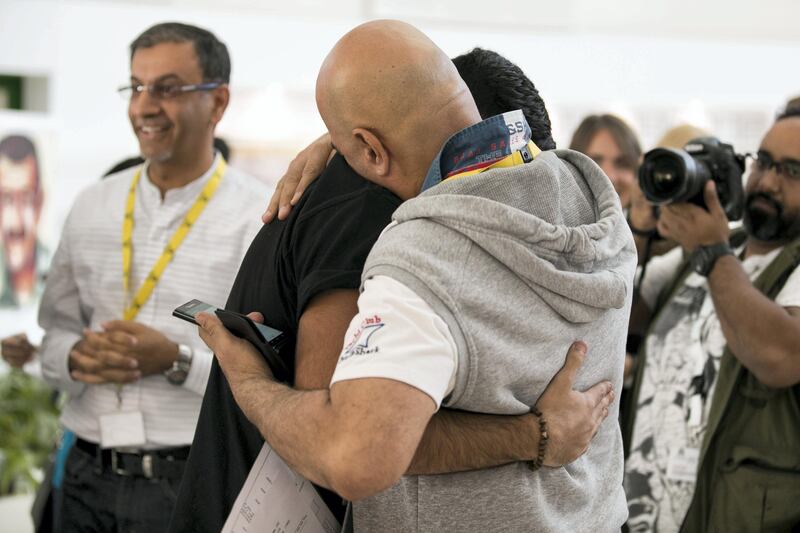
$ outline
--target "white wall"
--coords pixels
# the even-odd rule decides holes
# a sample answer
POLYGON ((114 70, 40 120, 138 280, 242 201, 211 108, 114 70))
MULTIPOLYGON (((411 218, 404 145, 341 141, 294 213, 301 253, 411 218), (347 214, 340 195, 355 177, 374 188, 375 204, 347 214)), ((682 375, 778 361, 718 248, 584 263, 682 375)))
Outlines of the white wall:
MULTIPOLYGON (((128 76, 127 45, 141 30, 158 21, 177 19, 207 26, 229 44, 233 61, 234 103, 219 132, 242 141, 282 143, 293 146, 317 134, 322 127, 313 108, 313 85, 317 68, 328 49, 342 33, 359 22, 358 2, 345 2, 340 14, 315 0, 305 0, 307 16, 276 14, 242 0, 240 9, 200 0, 137 4, 126 2, 27 0, 0 0, 0 71, 51 76, 51 116, 59 133, 55 181, 62 215, 79 188, 91 182, 115 161, 137 150, 127 123, 124 104, 114 91, 128 76), (295 102, 291 114, 283 106, 270 103, 268 96, 295 102), (237 93, 251 106, 236 105, 237 93)), ((477 24, 445 24, 447 10, 431 9, 429 18, 420 24, 451 56, 478 45, 494 49, 519 63, 540 88, 555 119, 557 138, 564 145, 579 115, 592 110, 615 110, 638 121, 647 145, 659 134, 649 120, 637 120, 637 116, 661 110, 662 114, 719 115, 719 110, 752 110, 763 114, 765 122, 786 97, 800 91, 800 81, 791 67, 800 55, 800 42, 761 44, 749 41, 649 38, 642 36, 638 25, 626 36, 585 32, 586 17, 575 17, 577 30, 550 32, 493 24, 485 31, 477 24)), ((375 1, 370 9, 378 15, 399 13, 398 2, 375 1)), ((563 18, 586 4, 575 0, 555 14, 563 18)), ((537 8, 518 12, 530 18, 539 16, 547 4, 539 4, 537 8)), ((413 2, 406 8, 412 18, 420 16, 420 7, 413 2)), ((761 134, 753 131, 749 144, 761 134)), ((614 20, 606 13, 607 25, 614 20)), ((456 20, 465 19, 461 10, 456 20)))
MULTIPOLYGON (((700 1, 566 0, 559 2, 508 0, 506 11, 488 16, 478 0, 442 1, 345 0, 335 3, 322 0, 297 0, 293 2, 182 0, 168 2, 115 0, 0 0, 0 72, 50 77, 49 113, 42 118, 55 131, 49 191, 53 224, 56 233, 76 194, 118 160, 136 153, 137 147, 126 120, 126 106, 114 90, 128 79, 128 43, 151 23, 178 19, 208 27, 228 44, 233 58, 233 101, 219 132, 241 146, 270 146, 285 157, 323 129, 313 103, 313 85, 319 64, 338 37, 365 17, 404 16, 419 25, 450 55, 458 55, 477 45, 498 51, 518 63, 539 87, 553 116, 556 139, 564 147, 578 120, 587 112, 614 110, 632 121, 648 147, 664 130, 682 119, 700 123, 743 150, 752 150, 778 107, 790 96, 800 93, 800 80, 794 68, 800 55, 800 33, 788 29, 800 13, 800 1, 780 0, 734 4, 717 0, 700 1)), ((283 160, 261 171, 276 179, 283 160)), ((11 119, 9 112, 0 112, 0 126, 11 119)))

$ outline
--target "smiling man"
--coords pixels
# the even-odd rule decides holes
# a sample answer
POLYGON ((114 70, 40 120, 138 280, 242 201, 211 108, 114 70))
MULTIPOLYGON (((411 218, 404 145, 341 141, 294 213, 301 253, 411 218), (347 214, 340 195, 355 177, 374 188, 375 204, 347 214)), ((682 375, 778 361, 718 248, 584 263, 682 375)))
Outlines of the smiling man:
POLYGON ((225 45, 207 30, 178 23, 162 23, 147 30, 131 44, 131 83, 119 91, 129 102, 129 118, 146 163, 97 182, 79 195, 65 224, 43 296, 39 322, 46 332, 42 348, 43 373, 49 382, 71 393, 60 422, 78 436, 66 462, 62 531, 165 531, 187 459, 213 356, 198 340, 192 326, 170 316, 173 309, 193 297, 220 306, 227 297, 240 261, 259 227, 260 199, 266 191, 257 181, 230 168, 212 146, 215 127, 225 112, 229 97, 230 60, 225 45))

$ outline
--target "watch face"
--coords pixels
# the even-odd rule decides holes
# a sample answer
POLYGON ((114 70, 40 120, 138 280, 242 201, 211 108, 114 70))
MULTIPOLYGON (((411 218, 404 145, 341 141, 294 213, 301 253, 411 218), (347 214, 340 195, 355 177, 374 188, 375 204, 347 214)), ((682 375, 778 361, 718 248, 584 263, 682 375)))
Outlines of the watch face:
POLYGON ((708 276, 717 260, 721 257, 732 253, 727 243, 723 243, 716 245, 698 247, 691 255, 691 263, 693 270, 704 276, 708 276))
POLYGON ((167 379, 170 383, 175 384, 183 384, 188 376, 188 372, 186 370, 179 368, 172 368, 165 373, 167 379))

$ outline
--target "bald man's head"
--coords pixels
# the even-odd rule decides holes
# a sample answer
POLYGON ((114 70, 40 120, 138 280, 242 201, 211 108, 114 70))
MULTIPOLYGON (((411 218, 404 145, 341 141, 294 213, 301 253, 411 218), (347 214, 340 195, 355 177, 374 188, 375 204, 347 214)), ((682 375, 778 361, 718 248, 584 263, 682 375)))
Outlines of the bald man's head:
POLYGON ((398 21, 373 21, 357 27, 344 36, 335 46, 322 65, 317 81, 316 94, 319 110, 336 146, 353 168, 363 176, 392 190, 404 199, 417 194, 430 164, 447 137, 465 127, 480 121, 480 116, 469 91, 449 58, 428 37, 412 26, 398 21))

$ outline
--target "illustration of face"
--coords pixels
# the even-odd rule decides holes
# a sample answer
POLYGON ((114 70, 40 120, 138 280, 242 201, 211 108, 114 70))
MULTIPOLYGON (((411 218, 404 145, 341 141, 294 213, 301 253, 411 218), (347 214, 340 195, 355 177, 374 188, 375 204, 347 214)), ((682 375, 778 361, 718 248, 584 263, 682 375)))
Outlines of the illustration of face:
POLYGON ((19 160, 13 160, 5 154, 0 154, 0 236, 3 244, 5 267, 11 274, 13 278, 16 274, 29 269, 33 271, 35 267, 35 256, 37 236, 37 228, 41 211, 43 196, 39 183, 36 156, 32 153, 19 160))

